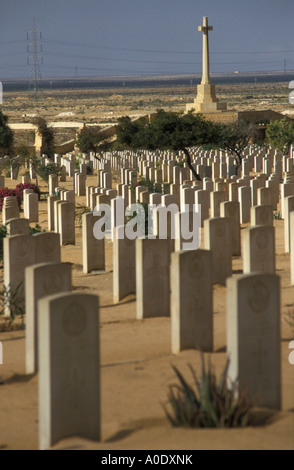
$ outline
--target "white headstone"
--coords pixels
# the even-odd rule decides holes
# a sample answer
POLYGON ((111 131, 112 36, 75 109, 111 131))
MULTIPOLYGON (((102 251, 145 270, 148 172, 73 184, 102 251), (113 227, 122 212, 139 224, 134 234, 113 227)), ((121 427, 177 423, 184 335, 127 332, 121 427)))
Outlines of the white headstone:
POLYGON ((75 207, 72 203, 68 202, 61 202, 58 206, 58 230, 60 234, 60 244, 62 245, 71 244, 75 244, 75 207))
POLYGON ((99 239, 95 237, 94 232, 94 227, 95 223, 99 220, 100 216, 94 216, 92 212, 82 214, 82 240, 83 262, 83 272, 88 273, 94 270, 105 270, 104 238, 99 239))
POLYGON ((243 234, 243 270, 244 274, 249 274, 254 272, 271 273, 275 273, 275 228, 272 226, 257 226, 244 229, 243 234))
POLYGON ((213 351, 213 295, 212 272, 212 253, 207 250, 184 251, 172 253, 171 258, 171 318, 172 340, 172 353, 176 354, 185 349, 192 349, 197 348, 203 351, 213 351))
POLYGON ((240 389, 246 386, 249 396, 253 399, 259 398, 257 406, 280 409, 281 405, 281 382, 280 359, 280 284, 279 277, 274 274, 257 274, 236 276, 227 280, 227 353, 230 360, 228 375, 232 381, 238 380, 240 389))
POLYGON ((36 373, 38 369, 38 338, 37 334, 38 330, 37 321, 37 305, 40 298, 65 291, 71 291, 71 263, 60 263, 48 262, 31 265, 25 269, 25 295, 26 317, 26 373, 31 374, 36 373))
POLYGON ((241 256, 241 246, 240 223, 240 209, 238 201, 225 201, 220 204, 220 216, 229 218, 231 222, 232 242, 232 256, 241 256))
POLYGON ((226 279, 232 275, 232 243, 231 220, 228 218, 221 218, 208 219, 204 221, 204 249, 212 251, 213 265, 213 284, 217 283, 225 285, 226 279))
POLYGON ((98 296, 78 293, 63 293, 41 298, 38 303, 39 387, 39 446, 40 450, 48 449, 60 440, 68 437, 77 436, 91 440, 100 440, 101 436, 100 376, 99 325, 98 296))
POLYGON ((119 226, 114 228, 113 247, 113 302, 116 303, 118 302, 128 295, 136 293, 136 239, 132 240, 125 236, 124 230, 125 226, 119 226))
POLYGON ((170 286, 169 277, 170 249, 169 240, 151 239, 138 239, 136 241, 136 285, 137 307, 137 319, 141 319, 151 317, 166 316, 170 316, 170 286))

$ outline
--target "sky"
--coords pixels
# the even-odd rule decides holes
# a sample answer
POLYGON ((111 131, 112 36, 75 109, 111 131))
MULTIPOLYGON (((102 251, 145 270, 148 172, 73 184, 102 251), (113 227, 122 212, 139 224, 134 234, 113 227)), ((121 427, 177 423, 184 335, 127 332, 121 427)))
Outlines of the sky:
POLYGON ((202 33, 197 30, 202 23, 202 17, 206 15, 214 30, 209 33, 210 61, 210 74, 217 73, 254 71, 294 70, 294 0, 69 0, 0 0, 0 81, 9 78, 29 78, 33 68, 32 22, 35 18, 37 46, 36 55, 41 77, 73 77, 147 75, 200 74, 202 69, 202 33))

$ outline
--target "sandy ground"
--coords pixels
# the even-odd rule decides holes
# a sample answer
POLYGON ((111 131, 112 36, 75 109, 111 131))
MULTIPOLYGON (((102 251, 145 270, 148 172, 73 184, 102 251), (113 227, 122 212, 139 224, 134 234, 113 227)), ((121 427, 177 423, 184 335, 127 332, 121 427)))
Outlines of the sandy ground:
MULTIPOLYGON (((192 85, 184 85, 164 83, 160 86, 155 86, 150 82, 148 86, 134 87, 129 83, 124 87, 103 88, 61 89, 45 89, 40 92, 38 101, 34 102, 31 95, 26 90, 18 91, 5 91, 3 102, 3 112, 9 116, 9 123, 30 123, 34 116, 39 115, 48 121, 73 121, 103 124, 116 122, 118 117, 128 115, 133 118, 156 112, 159 108, 175 112, 184 111, 187 103, 193 102, 197 94, 196 82, 192 85)), ((219 99, 227 103, 229 111, 234 109, 238 111, 251 110, 264 110, 269 109, 279 112, 290 112, 294 110, 289 101, 289 91, 288 82, 270 82, 270 76, 268 82, 255 81, 253 77, 245 83, 238 83, 230 82, 216 85, 216 94, 219 99)))
MULTIPOLYGON (((199 374, 200 368, 200 351, 188 350, 176 355, 171 355, 171 340, 170 319, 162 317, 140 321, 136 320, 136 300, 132 295, 114 306, 112 299, 112 242, 106 239, 106 270, 102 273, 82 274, 81 228, 76 226, 76 245, 62 247, 62 261, 73 263, 73 285, 75 290, 98 294, 100 303, 101 379, 101 406, 102 440, 97 443, 73 436, 56 444, 54 449, 141 450, 159 450, 226 449, 230 450, 253 449, 294 449, 294 366, 289 363, 289 341, 294 338, 294 332, 285 321, 285 313, 290 310, 294 311, 294 286, 290 286, 290 256, 283 253, 283 220, 275 220, 276 234, 276 260, 277 272, 281 277, 281 360, 282 382, 282 410, 272 413, 269 423, 264 422, 263 415, 256 410, 257 425, 239 429, 220 430, 212 429, 193 429, 173 428, 166 418, 162 406, 167 398, 168 386, 176 381, 171 365, 175 364, 186 377, 191 379, 187 364, 191 363, 199 374)), ((3 344, 3 363, 0 367, 0 449, 38 450, 38 375, 30 376, 25 375, 25 330, 0 331, 0 339, 3 344)), ((214 352, 209 355, 218 375, 226 363, 226 288, 216 284, 214 288, 214 352)), ((40 205, 40 222, 43 228, 47 229, 47 204, 44 200, 40 205)), ((233 258, 233 272, 237 275, 242 269, 242 258, 233 258)), ((62 187, 72 189, 72 179, 68 180, 62 187)), ((14 187, 16 183, 6 178, 6 186, 14 187)), ((96 177, 88 177, 87 184, 95 184, 96 177)), ((85 203, 85 197, 77 198, 77 203, 85 203)), ((47 186, 43 184, 42 191, 48 191, 47 186)), ((2 287, 3 273, 2 268, 0 274, 2 287)), ((2 318, 0 325, 3 330, 4 322, 2 318)))

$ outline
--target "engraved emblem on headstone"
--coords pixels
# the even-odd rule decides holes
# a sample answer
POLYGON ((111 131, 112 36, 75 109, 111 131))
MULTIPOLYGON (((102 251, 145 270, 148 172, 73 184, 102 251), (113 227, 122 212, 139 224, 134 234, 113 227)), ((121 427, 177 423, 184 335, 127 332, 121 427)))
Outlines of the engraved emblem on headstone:
POLYGON ((43 283, 43 288, 46 295, 50 295, 57 292, 62 291, 63 280, 63 276, 57 273, 56 274, 56 269, 52 269, 52 273, 48 274, 43 283))
POLYGON ((256 283, 258 284, 253 285, 251 294, 248 298, 249 305, 252 309, 254 311, 257 313, 263 312, 266 308, 268 305, 270 294, 266 285, 261 282, 256 283))
POLYGON ((22 240, 20 244, 19 242, 17 245, 17 254, 20 258, 21 257, 25 256, 28 252, 28 241, 26 240, 22 240))

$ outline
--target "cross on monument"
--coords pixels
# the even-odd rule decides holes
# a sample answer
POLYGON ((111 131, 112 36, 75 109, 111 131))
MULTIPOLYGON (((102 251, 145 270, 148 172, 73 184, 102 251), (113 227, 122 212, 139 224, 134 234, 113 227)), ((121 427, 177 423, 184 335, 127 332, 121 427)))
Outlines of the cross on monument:
POLYGON ((198 112, 203 113, 207 112, 208 113, 219 111, 223 111, 227 109, 226 103, 220 102, 215 93, 215 85, 211 84, 210 80, 209 65, 209 49, 208 32, 213 30, 213 26, 208 26, 208 18, 203 16, 203 25, 198 27, 198 31, 202 31, 203 35, 202 58, 202 78, 201 83, 197 87, 197 96, 194 100, 194 102, 186 105, 186 112, 193 110, 198 113, 198 112))
POLYGON ((203 37, 202 58, 202 79, 201 83, 204 84, 209 84, 210 82, 209 69, 209 49, 208 32, 213 30, 213 26, 208 26, 208 19, 207 17, 203 17, 203 24, 202 26, 198 26, 198 31, 202 31, 203 33, 203 37))

